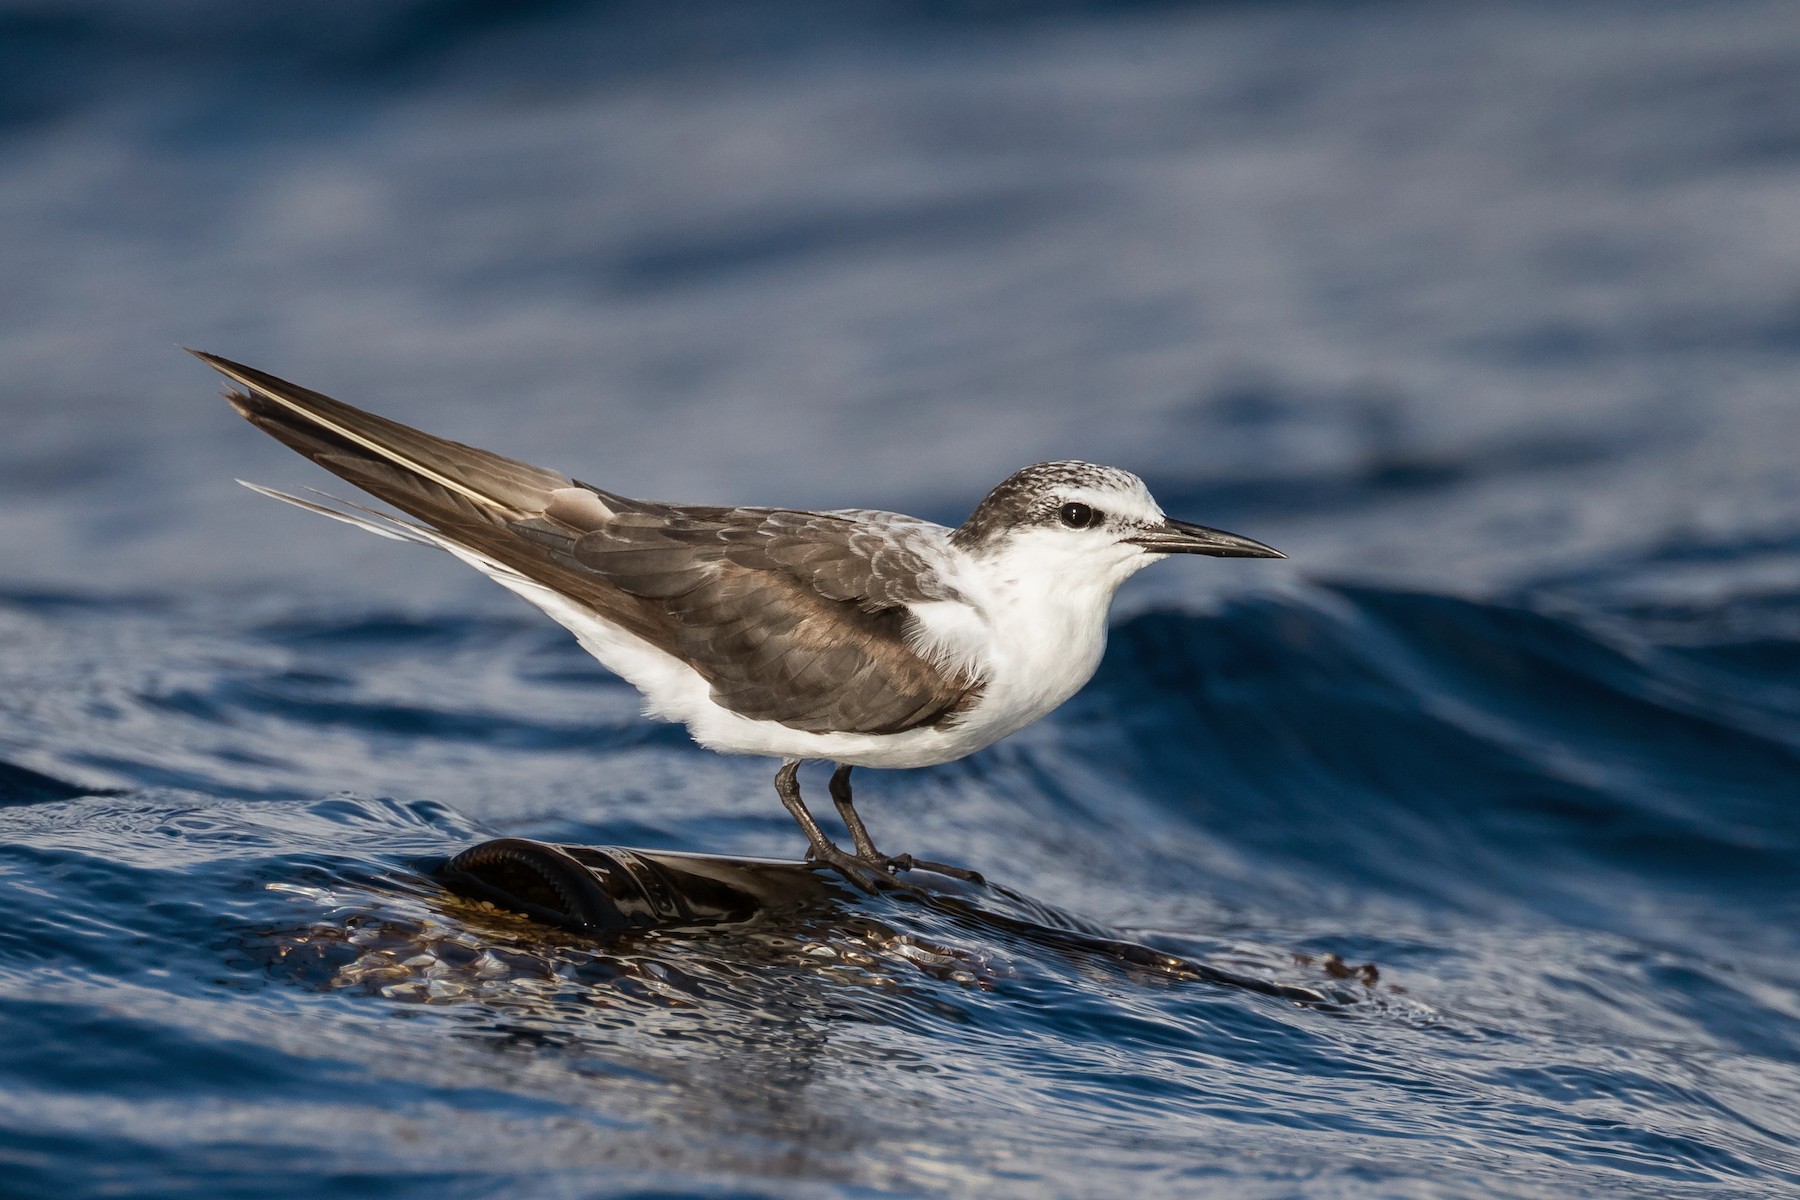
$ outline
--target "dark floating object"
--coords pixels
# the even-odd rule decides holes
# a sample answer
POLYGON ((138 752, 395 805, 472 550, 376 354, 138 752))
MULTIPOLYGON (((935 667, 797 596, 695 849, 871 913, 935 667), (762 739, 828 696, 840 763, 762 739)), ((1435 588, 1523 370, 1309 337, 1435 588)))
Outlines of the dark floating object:
POLYGON ((809 864, 623 848, 553 845, 514 837, 481 843, 449 859, 436 873, 441 883, 461 895, 487 901, 555 925, 595 934, 669 926, 690 926, 741 921, 764 911, 801 908, 836 894, 809 864))
MULTIPOLYGON (((557 845, 516 838, 503 838, 475 845, 430 872, 449 890, 582 934, 602 935, 663 927, 696 927, 801 911, 863 898, 842 888, 828 869, 814 863, 613 847, 557 845)), ((929 888, 917 886, 887 893, 899 903, 917 903, 966 928, 1023 941, 1072 957, 1098 958, 1160 976, 1233 987, 1312 1006, 1341 1007, 1345 995, 1224 969, 1144 945, 998 885, 943 879, 929 888)), ((1320 963, 1328 977, 1373 987, 1378 977, 1374 966, 1349 967, 1330 954, 1319 960, 1296 955, 1296 964, 1320 963)))

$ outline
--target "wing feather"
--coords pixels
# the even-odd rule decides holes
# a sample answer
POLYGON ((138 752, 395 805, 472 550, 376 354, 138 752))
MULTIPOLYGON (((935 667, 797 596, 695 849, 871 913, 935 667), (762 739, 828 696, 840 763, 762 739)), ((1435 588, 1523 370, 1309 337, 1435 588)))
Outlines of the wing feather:
POLYGON ((567 597, 692 666, 708 681, 714 701, 735 713, 811 732, 891 733, 943 721, 966 708, 981 691, 981 682, 927 661, 909 645, 910 605, 962 599, 932 566, 932 542, 949 534, 938 526, 895 514, 681 506, 622 497, 546 469, 424 433, 229 360, 196 354, 241 387, 226 396, 248 420, 308 458, 461 545, 567 597))

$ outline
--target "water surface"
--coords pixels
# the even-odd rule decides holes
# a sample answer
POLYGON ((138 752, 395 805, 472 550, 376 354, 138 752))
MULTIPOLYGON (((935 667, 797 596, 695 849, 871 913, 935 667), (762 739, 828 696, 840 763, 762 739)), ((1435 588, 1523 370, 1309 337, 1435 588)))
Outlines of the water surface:
POLYGON ((99 1, 0 15, 0 205, 17 237, 0 240, 0 800, 0 1162, 16 1195, 498 1195, 1787 1196, 1800 1186, 1800 470, 1800 31, 1784 4, 911 6, 715 9, 342 5, 331 28, 197 0, 158 13, 99 1), (493 835, 788 857, 801 848, 762 763, 698 751, 542 618, 456 564, 263 503, 230 481, 325 482, 231 414, 175 343, 199 344, 429 428, 630 492, 687 500, 889 506, 956 521, 999 476, 1032 459, 1077 455, 1141 470, 1172 513, 1268 540, 1290 561, 1170 563, 1129 587, 1100 676, 1057 715, 985 752, 930 771, 859 773, 861 807, 884 846, 978 866, 1006 886, 1136 943, 1276 986, 1255 990, 1057 947, 903 898, 839 897, 795 917, 584 941, 449 896, 421 868, 493 835))

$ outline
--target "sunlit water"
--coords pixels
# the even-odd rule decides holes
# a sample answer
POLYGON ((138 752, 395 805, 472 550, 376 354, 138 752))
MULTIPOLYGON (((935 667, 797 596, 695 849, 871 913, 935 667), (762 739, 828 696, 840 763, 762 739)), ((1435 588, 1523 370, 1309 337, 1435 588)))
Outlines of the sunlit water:
POLYGON ((0 1193, 26 1195, 1791 1196, 1800 1180, 1800 252, 1800 29, 1786 5, 1070 7, 1048 15, 891 5, 856 18, 723 6, 678 23, 628 6, 491 21, 469 6, 346 6, 333 37, 194 2, 151 22, 127 3, 8 18, 0 199, 17 237, 0 241, 0 414, 0 1193), (983 753, 931 771, 859 774, 861 806, 883 846, 960 862, 1106 933, 1275 988, 1115 961, 898 897, 837 899, 743 925, 583 940, 448 895, 425 869, 493 835, 784 856, 802 848, 761 763, 698 751, 544 620, 450 562, 278 509, 229 481, 324 482, 229 413, 174 342, 219 350, 452 436, 544 461, 606 486, 678 499, 889 505, 954 520, 1013 466, 1069 453, 1143 470, 1171 512, 1271 541, 1291 561, 1173 563, 1129 589, 1099 678, 1054 717, 983 753))

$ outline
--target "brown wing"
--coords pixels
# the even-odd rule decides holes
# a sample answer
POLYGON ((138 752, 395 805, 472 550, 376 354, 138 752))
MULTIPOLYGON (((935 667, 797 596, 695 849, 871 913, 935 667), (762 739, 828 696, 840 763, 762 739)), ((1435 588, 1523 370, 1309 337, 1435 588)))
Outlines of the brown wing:
MULTIPOLYGON (((668 649, 707 677, 715 701, 736 713, 812 732, 890 733, 936 722, 964 708, 978 691, 969 680, 921 659, 906 643, 907 605, 959 598, 932 570, 916 543, 909 547, 902 518, 892 527, 866 517, 781 510, 643 506, 637 511, 617 511, 559 549, 561 556, 669 615, 676 635, 668 649)), ((562 536, 533 523, 527 532, 550 544, 562 536)))
POLYGON ((202 359, 244 387, 226 395, 243 416, 291 448, 454 540, 554 589, 694 667, 710 684, 714 700, 734 712, 812 732, 892 733, 942 720, 972 703, 980 685, 934 667, 906 645, 907 604, 957 598, 901 534, 924 523, 881 515, 674 506, 616 496, 551 471, 423 433, 230 361, 201 353, 202 359))

